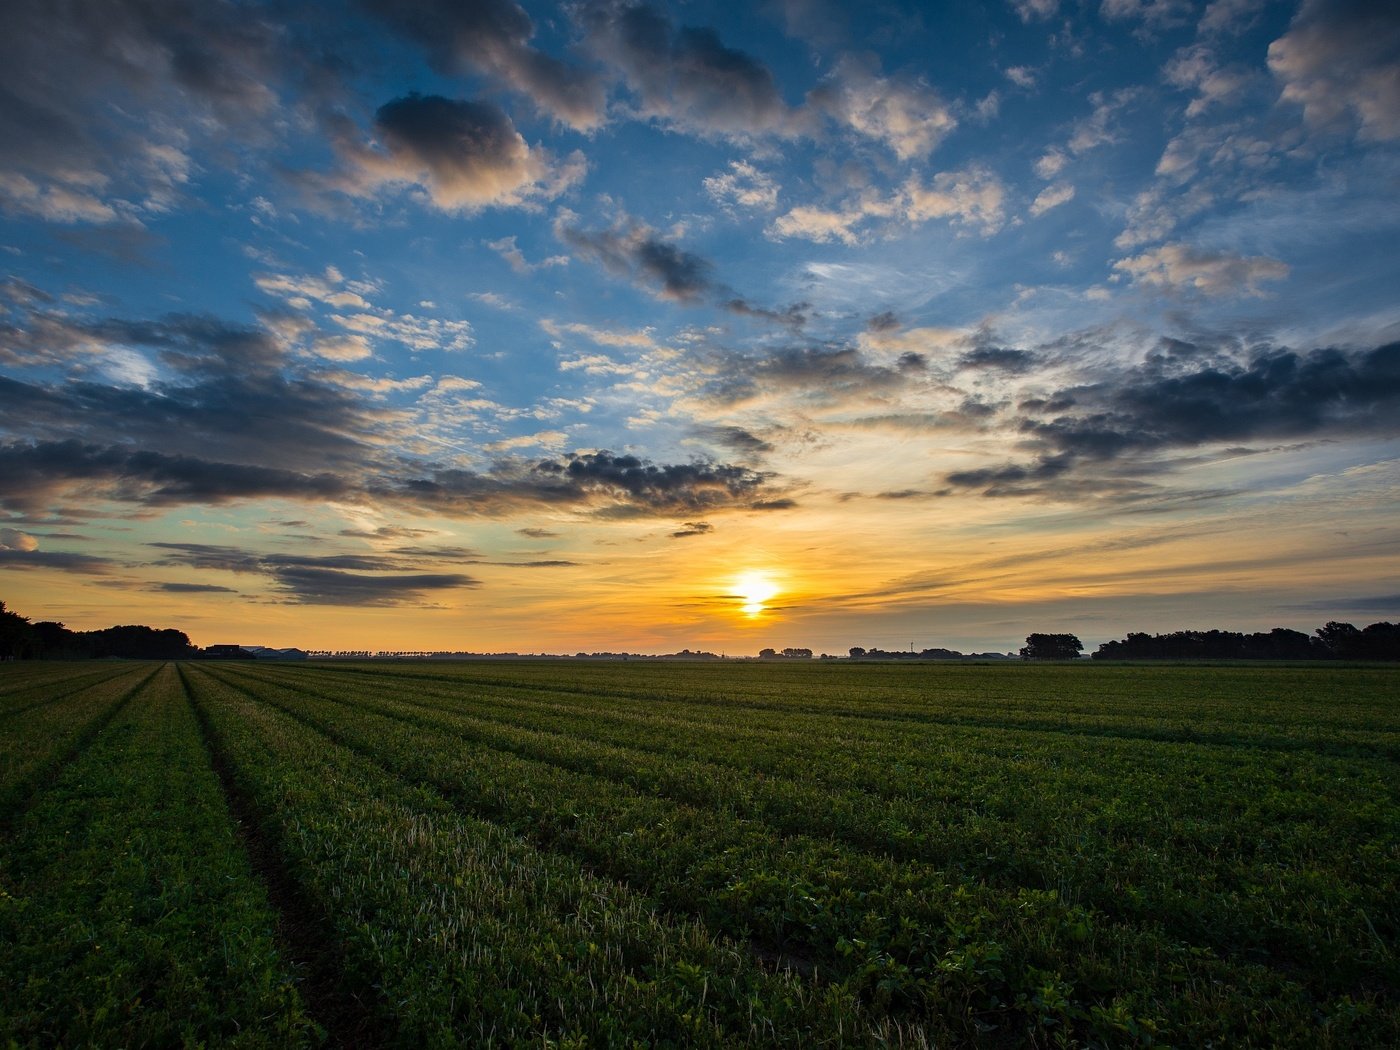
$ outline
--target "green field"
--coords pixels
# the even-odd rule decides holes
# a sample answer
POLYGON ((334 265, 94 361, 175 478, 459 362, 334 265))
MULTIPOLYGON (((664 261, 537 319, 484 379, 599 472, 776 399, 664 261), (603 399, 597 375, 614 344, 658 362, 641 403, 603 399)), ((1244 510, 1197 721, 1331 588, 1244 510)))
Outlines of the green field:
POLYGON ((396 664, 0 664, 0 1046, 626 1045, 1400 1046, 1400 670, 1374 667, 585 663, 542 661, 396 664))

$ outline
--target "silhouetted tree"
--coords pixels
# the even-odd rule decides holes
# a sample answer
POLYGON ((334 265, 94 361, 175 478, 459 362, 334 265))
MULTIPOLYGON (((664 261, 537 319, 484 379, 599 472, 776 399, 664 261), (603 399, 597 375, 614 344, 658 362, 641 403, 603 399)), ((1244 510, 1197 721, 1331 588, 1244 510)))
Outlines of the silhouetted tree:
POLYGON ((7 610, 3 601, 0 601, 0 659, 8 660, 21 658, 29 654, 29 649, 32 644, 33 633, 28 618, 7 610))
POLYGON ((1074 634, 1053 634, 1033 633, 1026 638, 1026 645, 1019 650, 1020 657, 1027 660, 1064 660, 1077 659, 1084 648, 1081 641, 1074 634))
POLYGON ((1331 657, 1339 659, 1355 659, 1359 649, 1361 632, 1352 624, 1335 621, 1330 621, 1314 632, 1331 657))

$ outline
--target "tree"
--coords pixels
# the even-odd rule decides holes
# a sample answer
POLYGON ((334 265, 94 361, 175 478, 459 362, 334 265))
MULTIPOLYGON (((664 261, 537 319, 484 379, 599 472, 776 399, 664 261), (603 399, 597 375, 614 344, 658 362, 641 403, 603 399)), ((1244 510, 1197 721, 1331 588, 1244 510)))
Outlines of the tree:
POLYGON ((26 655, 32 639, 32 632, 28 618, 7 610, 3 601, 0 599, 0 660, 17 659, 26 655))
POLYGON ((849 657, 853 659, 858 659, 866 655, 866 651, 865 647, 855 646, 849 649, 849 657))
POLYGON ((1334 621, 1330 621, 1325 625, 1314 632, 1331 656, 1341 659, 1355 658, 1360 647, 1361 632, 1353 624, 1334 621))
POLYGON ((1033 633, 1027 637, 1025 646, 1019 650, 1021 658, 1028 660, 1069 660, 1078 658, 1083 649, 1081 641, 1074 634, 1053 634, 1033 633))

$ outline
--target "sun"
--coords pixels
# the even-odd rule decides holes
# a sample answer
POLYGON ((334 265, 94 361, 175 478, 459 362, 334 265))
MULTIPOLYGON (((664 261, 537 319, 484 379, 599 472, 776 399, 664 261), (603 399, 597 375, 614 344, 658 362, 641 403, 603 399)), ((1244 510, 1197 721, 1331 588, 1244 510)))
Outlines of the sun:
POLYGON ((779 588, 768 573, 754 571, 742 574, 734 581, 734 594, 741 602, 741 611, 750 617, 755 617, 764 611, 766 604, 779 593, 779 588))

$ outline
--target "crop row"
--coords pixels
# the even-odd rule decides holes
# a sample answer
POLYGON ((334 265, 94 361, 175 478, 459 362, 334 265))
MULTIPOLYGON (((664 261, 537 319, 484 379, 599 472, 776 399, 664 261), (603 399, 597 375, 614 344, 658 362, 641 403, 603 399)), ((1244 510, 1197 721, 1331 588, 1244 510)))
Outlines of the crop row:
MULTIPOLYGON (((126 667, 103 690, 93 687, 45 713, 70 717, 69 742, 93 711, 107 710, 111 720, 33 796, 9 829, 0 864, 0 1039, 12 1046, 224 1045, 248 1047, 309 1045, 315 1036, 272 937, 275 918, 242 850, 174 668, 126 667)), ((50 717, 43 732, 63 728, 50 717)))
POLYGON ((1387 934, 1400 859, 1376 857, 1365 881, 1356 878, 1355 859, 1389 827, 1396 785, 1385 767, 1194 748, 1121 742, 1084 751, 1051 735, 950 730, 934 736, 923 726, 896 737, 882 724, 873 738, 838 737, 834 745, 818 723, 801 731, 749 730, 747 720, 723 733, 650 715, 610 717, 593 706, 575 710, 499 690, 453 694, 384 680, 356 688, 338 679, 258 670, 244 675, 415 723, 437 738, 446 733, 484 747, 595 776, 726 816, 761 822, 775 833, 834 838, 852 847, 1010 888, 1052 889, 1115 920, 1160 925, 1173 936, 1244 958, 1309 957, 1322 985, 1344 986, 1378 971, 1376 921, 1387 934), (1014 754, 1005 754, 1008 735, 1016 741, 1014 754))
POLYGON ((697 915, 716 931, 746 937, 814 964, 833 984, 892 1016, 959 1019, 965 1037, 982 1026, 1083 1029, 1104 1038, 1162 1030, 1201 1038, 1268 1031, 1285 1043, 1329 1005, 1274 969, 1228 960, 1145 927, 1117 924, 1051 890, 1004 886, 938 866, 853 847, 839 836, 776 826, 779 813, 790 819, 819 797, 770 795, 771 813, 754 813, 723 804, 727 788, 695 790, 697 769, 679 772, 662 798, 656 790, 665 769, 638 753, 627 777, 628 755, 616 753, 611 777, 598 772, 601 751, 586 743, 488 723, 383 696, 384 689, 341 691, 335 698, 277 685, 262 671, 219 669, 220 676, 373 760, 408 783, 428 783, 462 809, 505 825, 543 845, 620 879, 675 911, 697 915), (1249 1005, 1264 994, 1273 1011, 1263 1030, 1249 1005))
POLYGON ((396 776, 351 749, 339 746, 277 708, 222 681, 230 672, 191 668, 189 683, 241 787, 254 802, 309 900, 321 909, 345 958, 345 980, 379 992, 378 1006, 394 1041, 407 1045, 551 1040, 576 1045, 673 1044, 922 1042, 920 1030, 867 1020, 859 1005, 841 989, 807 982, 789 970, 764 968, 743 947, 692 921, 663 917, 647 898, 590 873, 574 859, 538 851, 509 830, 452 808, 438 792, 396 776))
POLYGON ((845 719, 862 730, 880 722, 1053 731, 1098 737, 1258 747, 1292 751, 1313 749, 1347 755, 1380 753, 1400 760, 1400 712, 1392 703, 1393 673, 1372 668, 1200 668, 967 666, 781 665, 757 669, 745 665, 569 664, 567 676, 547 662, 443 666, 345 664, 317 666, 316 673, 377 681, 436 683, 451 688, 526 688, 619 706, 677 705, 724 721, 735 715, 777 718, 815 713, 828 722, 845 719))
POLYGON ((94 735, 153 673, 150 666, 111 665, 103 676, 81 674, 53 680, 47 699, 37 699, 22 709, 0 713, 0 827, 7 823, 44 775, 54 769, 69 752, 94 735))

